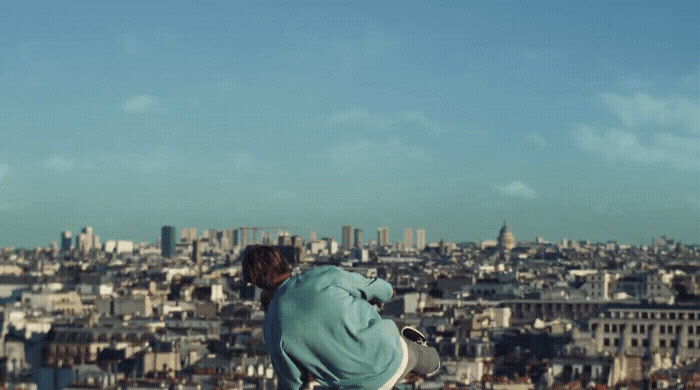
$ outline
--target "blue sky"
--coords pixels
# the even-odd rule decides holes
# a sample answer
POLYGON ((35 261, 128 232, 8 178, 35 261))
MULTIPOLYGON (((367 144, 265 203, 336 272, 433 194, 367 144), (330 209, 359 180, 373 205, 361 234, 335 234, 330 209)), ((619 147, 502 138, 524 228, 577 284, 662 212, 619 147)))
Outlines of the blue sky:
POLYGON ((117 238, 154 241, 162 225, 226 228, 237 226, 285 226, 307 238, 310 230, 339 238, 344 223, 363 228, 366 239, 375 238, 377 227, 388 226, 397 241, 404 227, 426 228, 428 240, 474 241, 494 238, 505 219, 519 240, 568 238, 643 243, 664 234, 687 243, 700 243, 700 2, 694 1, 468 1, 279 1, 269 2, 215 1, 55 1, 9 0, 0 2, 0 246, 37 246, 59 238, 60 231, 92 226, 103 239, 117 238))

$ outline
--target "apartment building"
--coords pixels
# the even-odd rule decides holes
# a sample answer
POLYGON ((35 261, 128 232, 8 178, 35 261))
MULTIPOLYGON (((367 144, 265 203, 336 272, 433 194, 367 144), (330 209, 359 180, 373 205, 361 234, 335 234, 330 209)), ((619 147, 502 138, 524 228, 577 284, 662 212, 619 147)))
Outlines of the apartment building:
POLYGON ((591 332, 594 337, 597 352, 613 354, 624 354, 642 356, 649 356, 655 353, 669 356, 679 361, 700 358, 700 305, 689 306, 644 304, 633 305, 629 304, 613 304, 603 309, 598 316, 591 319, 589 323, 591 332))

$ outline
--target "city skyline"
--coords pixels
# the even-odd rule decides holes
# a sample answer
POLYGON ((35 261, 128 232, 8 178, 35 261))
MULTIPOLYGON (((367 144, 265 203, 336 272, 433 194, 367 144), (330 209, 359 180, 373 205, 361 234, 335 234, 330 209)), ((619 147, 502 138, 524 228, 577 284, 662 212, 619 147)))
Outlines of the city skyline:
POLYGON ((339 239, 343 224, 362 228, 365 240, 374 239, 378 227, 389 227, 395 242, 405 227, 426 229, 429 241, 477 241, 493 239, 505 218, 518 240, 560 239, 646 243, 664 234, 687 244, 700 244, 700 62, 697 1, 586 2, 580 5, 555 1, 459 2, 356 2, 340 4, 317 1, 271 4, 212 1, 199 4, 178 1, 62 2, 31 0, 0 2, 0 202, 0 246, 30 247, 60 241, 60 231, 92 226, 102 237, 154 241, 163 225, 214 228, 233 226, 286 226, 306 238, 311 230, 339 239))
MULTIPOLYGON (((378 227, 376 238, 372 238, 365 242, 362 238, 362 229, 356 226, 344 225, 340 228, 339 234, 320 234, 315 230, 301 232, 274 227, 225 227, 200 229, 189 226, 182 227, 165 225, 160 228, 157 235, 152 239, 144 238, 136 239, 129 237, 101 237, 93 226, 85 226, 77 230, 64 230, 59 233, 58 238, 47 243, 16 247, 18 249, 26 249, 48 247, 54 245, 61 250, 78 249, 82 251, 110 247, 112 252, 117 243, 128 244, 131 249, 134 243, 152 245, 158 244, 163 249, 163 242, 170 242, 164 256, 169 257, 174 251, 175 242, 190 242, 202 239, 218 239, 225 238, 231 247, 235 245, 265 244, 267 240, 275 245, 279 236, 299 236, 302 240, 310 242, 332 240, 344 251, 369 245, 390 246, 397 245, 401 249, 422 251, 428 244, 436 244, 442 242, 496 245, 503 231, 508 225, 504 222, 499 233, 481 240, 464 240, 452 241, 430 236, 423 228, 405 227, 394 232, 394 239, 391 239, 391 229, 386 227, 378 227), (348 227, 352 233, 348 241, 346 231, 348 227)), ((560 240, 551 240, 544 236, 528 237, 513 237, 514 243, 533 244, 561 244, 565 246, 574 241, 584 244, 593 244, 616 243, 624 246, 633 245, 648 246, 656 243, 660 239, 687 245, 697 246, 697 244, 683 242, 666 235, 651 238, 646 242, 620 242, 616 240, 594 241, 586 239, 576 239, 564 238, 560 240)), ((0 248, 15 248, 11 245, 4 245, 0 248)), ((507 231, 512 233, 508 226, 507 231)))

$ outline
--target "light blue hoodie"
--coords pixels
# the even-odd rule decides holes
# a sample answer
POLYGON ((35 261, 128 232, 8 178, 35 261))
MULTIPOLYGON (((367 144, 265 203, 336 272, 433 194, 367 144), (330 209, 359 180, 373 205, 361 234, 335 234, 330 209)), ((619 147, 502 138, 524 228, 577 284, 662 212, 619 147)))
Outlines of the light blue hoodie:
POLYGON ((377 390, 394 377, 402 366, 403 352, 398 329, 394 321, 382 319, 376 310, 368 301, 374 299, 386 302, 393 296, 393 287, 383 279, 368 279, 359 274, 348 272, 336 267, 324 266, 315 268, 285 280, 277 290, 266 313, 264 325, 264 338, 279 380, 278 389, 299 389, 306 385, 309 373, 322 385, 332 388, 377 390))

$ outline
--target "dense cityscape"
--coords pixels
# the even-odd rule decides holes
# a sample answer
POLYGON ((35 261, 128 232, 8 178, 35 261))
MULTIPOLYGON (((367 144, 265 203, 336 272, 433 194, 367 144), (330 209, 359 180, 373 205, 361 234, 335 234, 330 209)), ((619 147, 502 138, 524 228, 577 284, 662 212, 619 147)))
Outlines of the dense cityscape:
POLYGON ((699 0, 571 1, 546 0, 350 1, 131 0, 105 1, 0 0, 0 390, 240 390, 336 387, 369 390, 515 390, 700 389, 700 4, 699 0))
POLYGON ((74 235, 65 230, 51 246, 28 249, 3 248, 0 258, 0 291, 3 304, 0 376, 7 389, 51 390, 68 389, 276 389, 276 378, 263 341, 260 290, 241 281, 240 253, 250 244, 276 245, 297 274, 317 265, 329 264, 391 282, 398 295, 377 308, 385 318, 421 329, 441 354, 441 372, 430 380, 410 375, 399 389, 509 389, 700 388, 700 247, 684 245, 667 237, 654 238, 647 246, 565 240, 553 244, 540 237, 532 241, 518 241, 505 223, 494 239, 480 242, 428 242, 426 230, 405 228, 397 241, 387 228, 380 227, 369 241, 361 229, 343 225, 339 240, 310 232, 308 240, 277 227, 246 227, 198 232, 195 228, 162 227, 157 243, 101 239, 91 226, 74 235))

